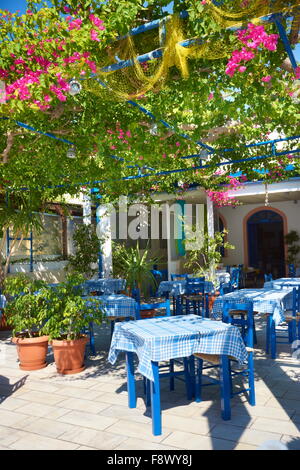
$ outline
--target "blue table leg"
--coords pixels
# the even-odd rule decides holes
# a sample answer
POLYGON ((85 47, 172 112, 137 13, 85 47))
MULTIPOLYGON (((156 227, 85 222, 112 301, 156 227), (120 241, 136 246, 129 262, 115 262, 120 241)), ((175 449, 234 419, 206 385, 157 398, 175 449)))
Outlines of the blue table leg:
POLYGON ((96 354, 95 345, 94 330, 93 325, 93 321, 89 322, 89 329, 90 345, 90 349, 93 355, 95 355, 96 354))
POLYGON ((127 377, 128 399, 128 404, 129 408, 136 408, 136 394, 135 385, 134 372, 133 353, 131 352, 126 352, 126 361, 127 377))
POLYGON ((152 429, 153 435, 161 435, 162 433, 161 411, 160 396, 159 370, 158 362, 152 362, 152 369, 154 380, 151 384, 151 403, 152 425, 152 429))
POLYGON ((111 340, 113 335, 115 322, 114 320, 111 320, 111 333, 110 338, 111 340))
POLYGON ((276 336, 275 323, 272 316, 270 315, 271 322, 270 325, 270 335, 271 353, 271 357, 272 359, 276 359, 276 336))
POLYGON ((267 317, 266 334, 266 353, 269 354, 270 346, 270 340, 271 322, 271 318, 270 320, 271 315, 268 315, 267 317))
POLYGON ((175 386, 174 373, 174 361, 175 360, 171 359, 169 365, 170 380, 169 383, 170 387, 170 391, 174 391, 175 386))
POLYGON ((176 309, 175 313, 176 315, 180 315, 182 314, 182 310, 181 299, 179 295, 175 297, 175 311, 176 309))
POLYGON ((230 404, 231 388, 230 377, 229 364, 229 360, 227 355, 221 355, 221 366, 220 370, 221 380, 221 402, 222 418, 225 420, 230 420, 231 416, 231 408, 230 404))

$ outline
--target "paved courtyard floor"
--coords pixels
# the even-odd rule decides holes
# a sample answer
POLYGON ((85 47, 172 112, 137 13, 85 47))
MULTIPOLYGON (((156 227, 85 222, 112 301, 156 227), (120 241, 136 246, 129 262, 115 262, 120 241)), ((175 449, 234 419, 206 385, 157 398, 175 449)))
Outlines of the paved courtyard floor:
POLYGON ((142 382, 140 376, 137 384, 138 398, 136 409, 128 409, 127 404, 126 378, 123 354, 115 366, 111 366, 107 361, 110 338, 109 324, 96 328, 97 356, 88 356, 86 371, 69 377, 57 374, 50 349, 48 356, 49 367, 39 371, 26 372, 19 370, 15 345, 11 344, 9 332, 0 332, 0 345, 2 353, 0 365, 0 449, 61 449, 70 450, 101 449, 130 450, 134 449, 165 450, 191 449, 196 450, 254 450, 267 440, 283 441, 291 449, 300 449, 300 359, 292 359, 290 345, 278 344, 279 355, 276 361, 266 357, 264 350, 264 323, 258 323, 258 344, 256 348, 256 390, 257 404, 254 408, 248 405, 246 396, 238 395, 232 401, 232 420, 225 422, 220 417, 220 399, 217 387, 205 387, 202 403, 187 401, 183 382, 177 381, 174 393, 169 391, 167 381, 162 381, 161 387, 163 434, 157 438, 152 435, 150 415, 144 400, 142 382))

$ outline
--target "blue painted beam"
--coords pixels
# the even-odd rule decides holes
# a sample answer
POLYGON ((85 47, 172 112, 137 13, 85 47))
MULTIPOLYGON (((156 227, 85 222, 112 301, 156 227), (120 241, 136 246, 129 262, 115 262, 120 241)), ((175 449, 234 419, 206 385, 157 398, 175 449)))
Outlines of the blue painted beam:
POLYGON ((285 29, 282 23, 282 15, 280 14, 275 14, 277 15, 273 15, 274 23, 276 24, 279 34, 289 58, 292 66, 294 70, 297 68, 297 63, 292 49, 285 29))
MULTIPOLYGON (((150 176, 164 176, 172 174, 177 174, 190 171, 194 171, 199 169, 203 169, 211 167, 210 163, 205 165, 200 165, 187 168, 161 171, 156 173, 142 173, 135 175, 123 177, 121 179, 111 180, 102 180, 90 181, 82 183, 82 182, 70 184, 52 185, 37 187, 33 189, 37 190, 44 189, 69 188, 71 187, 90 186, 94 187, 98 185, 107 183, 109 181, 126 181, 149 177, 150 176)), ((261 161, 270 158, 274 158, 274 154, 267 154, 265 155, 251 157, 235 160, 231 160, 223 162, 218 163, 214 166, 218 167, 227 166, 242 163, 256 161, 261 161)), ((300 148, 293 150, 285 151, 277 153, 277 156, 284 156, 284 155, 300 153, 300 148)), ((18 190, 23 191, 29 191, 30 189, 25 187, 19 188, 11 188, 5 187, 4 189, 8 192, 13 192, 18 190)), ((285 170, 291 171, 294 169, 293 165, 288 165, 285 170)), ((252 171, 262 171, 260 170, 254 170, 252 171)))

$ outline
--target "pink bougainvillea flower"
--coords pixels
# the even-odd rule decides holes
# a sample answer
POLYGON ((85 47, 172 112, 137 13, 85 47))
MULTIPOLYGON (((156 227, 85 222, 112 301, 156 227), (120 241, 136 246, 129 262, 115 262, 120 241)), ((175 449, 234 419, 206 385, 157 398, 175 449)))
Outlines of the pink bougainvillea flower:
POLYGON ((139 159, 142 160, 145 158, 143 156, 139 156, 139 159))
POLYGON ((175 144, 178 148, 180 146, 180 142, 176 142, 175 144))
POLYGON ((90 20, 94 25, 96 27, 100 30, 105 30, 105 28, 103 20, 102 20, 96 16, 92 14, 89 17, 90 20))
POLYGON ((165 153, 163 155, 162 153, 162 158, 166 158, 167 157, 165 153))
POLYGON ((300 66, 298 66, 295 70, 295 79, 300 79, 300 66))
POLYGON ((240 66, 238 70, 238 71, 242 73, 246 71, 247 67, 246 69, 246 66, 240 66))
POLYGON ((207 99, 210 101, 211 100, 214 98, 214 93, 213 92, 209 94, 207 99))
POLYGON ((96 30, 92 29, 90 32, 90 36, 91 40, 98 41, 99 43, 100 39, 98 37, 98 32, 96 30))
POLYGON ((117 148, 115 145, 111 145, 110 147, 113 151, 114 150, 117 148))
POLYGON ((72 21, 71 20, 68 26, 68 30, 70 31, 71 30, 78 30, 80 29, 82 24, 82 20, 80 18, 76 19, 72 21))
POLYGON ((262 77, 261 81, 266 82, 270 82, 272 78, 272 76, 268 75, 264 77, 262 77))

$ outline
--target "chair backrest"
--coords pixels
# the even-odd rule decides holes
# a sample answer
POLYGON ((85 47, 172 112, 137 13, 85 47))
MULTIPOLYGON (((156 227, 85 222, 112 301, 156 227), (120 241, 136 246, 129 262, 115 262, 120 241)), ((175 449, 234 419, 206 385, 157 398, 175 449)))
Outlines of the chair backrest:
POLYGON ((240 326, 246 329, 246 333, 243 338, 246 346, 253 348, 254 342, 254 331, 253 308, 253 303, 249 301, 237 301, 226 299, 223 304, 223 310, 222 321, 226 323, 231 323, 237 326, 240 326), (240 319, 232 318, 229 313, 234 310, 237 311, 245 311, 246 315, 240 319))
POLYGON ((220 283, 220 285, 219 289, 220 295, 224 295, 228 293, 233 292, 235 290, 233 286, 229 283, 223 282, 224 283, 220 283))
POLYGON ((233 268, 231 272, 231 278, 230 282, 231 286, 238 288, 239 287, 240 269, 238 268, 233 268))
POLYGON ((188 278, 188 274, 171 274, 171 281, 182 280, 186 280, 188 278))
POLYGON ((131 296, 135 301, 136 299, 136 302, 140 303, 140 289, 138 288, 133 288, 131 292, 131 296))
POLYGON ((160 302, 148 304, 144 304, 144 303, 139 305, 141 311, 142 310, 150 310, 165 309, 165 315, 161 314, 157 315, 155 315, 156 318, 161 317, 167 316, 171 316, 170 301, 169 299, 168 299, 163 302, 160 302))
POLYGON ((291 264, 288 265, 288 273, 289 277, 294 277, 296 276, 296 272, 295 265, 291 263, 291 264))
POLYGON ((264 274, 264 278, 265 282, 269 282, 273 281, 273 278, 272 273, 268 273, 270 274, 264 274))
POLYGON ((193 294, 200 293, 204 294, 205 281, 205 277, 199 277, 197 278, 187 278, 186 291, 187 294, 193 294))

